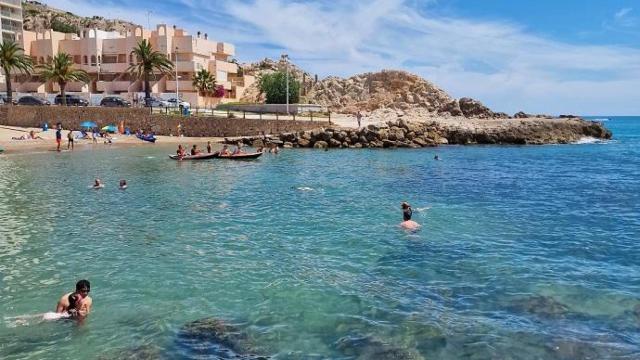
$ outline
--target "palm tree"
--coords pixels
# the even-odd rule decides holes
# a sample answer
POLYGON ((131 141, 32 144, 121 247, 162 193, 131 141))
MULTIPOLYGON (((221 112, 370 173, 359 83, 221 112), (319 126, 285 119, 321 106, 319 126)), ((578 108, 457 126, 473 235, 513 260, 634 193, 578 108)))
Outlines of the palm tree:
POLYGON ((86 71, 74 68, 72 58, 68 53, 61 52, 54 57, 51 63, 40 65, 37 67, 41 69, 40 74, 44 80, 56 82, 59 86, 62 105, 66 106, 66 102, 65 89, 68 82, 79 81, 86 83, 90 81, 89 75, 86 71))
POLYGON ((215 80, 216 82, 215 76, 211 74, 208 70, 204 69, 200 69, 193 77, 192 82, 194 88, 195 88, 204 96, 211 93, 215 88, 215 80))
POLYGON ((151 91, 149 81, 154 71, 160 72, 163 75, 171 72, 174 65, 165 55, 157 51, 154 51, 149 41, 144 39, 138 43, 137 47, 132 50, 131 54, 135 55, 137 59, 137 63, 129 67, 128 72, 138 78, 144 80, 145 98, 146 103, 150 97, 151 91))
POLYGON ((6 98, 8 104, 12 104, 12 94, 11 75, 11 71, 15 69, 28 75, 33 69, 32 59, 24 54, 24 50, 14 42, 6 40, 0 44, 0 65, 4 72, 6 80, 6 91, 7 95, 6 98))

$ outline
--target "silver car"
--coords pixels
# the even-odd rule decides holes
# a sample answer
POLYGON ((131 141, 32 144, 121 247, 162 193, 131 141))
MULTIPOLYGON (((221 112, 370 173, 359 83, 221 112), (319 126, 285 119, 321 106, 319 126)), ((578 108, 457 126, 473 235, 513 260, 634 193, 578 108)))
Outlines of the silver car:
POLYGON ((171 107, 172 105, 167 101, 166 100, 155 97, 150 97, 147 102, 146 105, 146 106, 155 107, 171 107))

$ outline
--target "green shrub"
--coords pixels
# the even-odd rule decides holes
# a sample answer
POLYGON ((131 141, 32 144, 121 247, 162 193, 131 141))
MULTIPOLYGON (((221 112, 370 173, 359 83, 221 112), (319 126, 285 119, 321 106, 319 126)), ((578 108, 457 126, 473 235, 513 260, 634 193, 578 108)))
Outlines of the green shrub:
MULTIPOLYGON (((266 74, 260 77, 258 84, 260 91, 266 95, 266 104, 283 104, 287 102, 286 89, 286 72, 281 71, 270 74, 266 74)), ((300 83, 293 78, 290 73, 289 78, 289 103, 298 103, 299 101, 300 83)))

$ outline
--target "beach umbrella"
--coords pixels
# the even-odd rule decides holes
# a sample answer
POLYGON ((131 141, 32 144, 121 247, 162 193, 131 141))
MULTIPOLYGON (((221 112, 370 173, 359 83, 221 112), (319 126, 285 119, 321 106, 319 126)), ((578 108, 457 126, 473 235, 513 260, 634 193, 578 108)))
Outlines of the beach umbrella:
POLYGON ((104 126, 101 130, 103 130, 109 132, 115 133, 117 131, 117 127, 115 125, 111 124, 111 125, 104 126))
POLYGON ((82 128, 92 128, 97 127, 97 124, 95 122, 89 121, 85 121, 80 124, 81 129, 82 128))

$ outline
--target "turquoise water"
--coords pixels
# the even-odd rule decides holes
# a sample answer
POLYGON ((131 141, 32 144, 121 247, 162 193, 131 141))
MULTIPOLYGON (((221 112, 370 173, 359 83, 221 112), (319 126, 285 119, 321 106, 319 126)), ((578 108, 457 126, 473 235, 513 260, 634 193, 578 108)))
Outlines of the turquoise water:
POLYGON ((0 156, 0 359, 57 359, 122 358, 126 351, 145 349, 154 358, 217 358, 209 349, 180 340, 180 328, 192 321, 213 316, 235 325, 257 353, 281 359, 423 358, 436 359, 519 359, 640 358, 640 166, 640 118, 613 118, 606 123, 616 137, 612 142, 556 146, 457 146, 418 150, 291 150, 250 162, 173 162, 166 157, 174 148, 160 145, 92 151, 0 156), (9 317, 52 311, 58 298, 82 277, 91 280, 94 310, 82 326, 69 321, 17 322, 9 317), (398 205, 405 199, 414 205, 414 219, 424 226, 418 233, 407 233, 397 228, 402 216, 398 205), (103 179, 108 187, 99 191, 87 189, 95 176, 103 179), (127 191, 116 190, 120 177, 131 183, 127 191), (431 160, 437 152, 443 161, 431 160))

